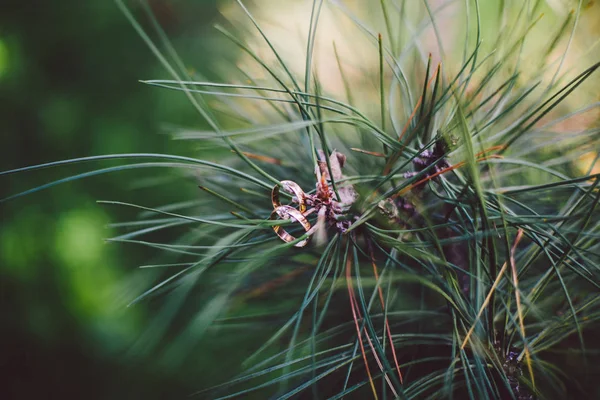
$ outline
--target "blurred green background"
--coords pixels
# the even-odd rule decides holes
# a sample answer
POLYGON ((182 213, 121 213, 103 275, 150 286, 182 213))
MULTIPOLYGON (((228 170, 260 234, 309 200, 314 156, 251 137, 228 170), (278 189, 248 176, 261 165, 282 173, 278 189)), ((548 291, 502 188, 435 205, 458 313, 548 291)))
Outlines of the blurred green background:
MULTIPOLYGON (((180 398, 208 385, 239 358, 246 348, 219 354, 219 345, 197 348, 184 364, 167 362, 139 344, 159 307, 151 302, 126 307, 133 297, 149 287, 152 278, 136 267, 148 263, 154 254, 143 247, 115 245, 104 241, 117 233, 111 222, 135 219, 131 211, 99 205, 96 200, 114 200, 144 204, 147 199, 156 204, 194 199, 197 189, 192 181, 179 185, 159 182, 168 172, 147 170, 139 172, 123 172, 76 181, 0 205, 0 344, 0 366, 2 379, 0 398, 180 398), (148 187, 158 182, 164 191, 148 187), (213 362, 218 357, 220 372, 213 362)), ((202 122, 183 95, 142 85, 138 79, 169 78, 112 0, 10 1, 0 4, 0 170, 77 157, 114 153, 163 153, 198 156, 188 144, 171 140, 161 128, 163 122, 203 129, 202 122)), ((226 0, 180 1, 152 0, 149 5, 170 38, 176 42, 178 51, 193 75, 197 71, 211 78, 224 59, 212 57, 217 48, 232 61, 239 53, 222 50, 225 42, 211 27, 222 18, 219 12, 226 0)), ((72 166, 1 177, 0 199, 66 175, 119 163, 72 166)), ((144 27, 150 24, 137 0, 126 2, 144 27)), ((219 342, 229 344, 235 339, 222 334, 219 342)))
MULTIPOLYGON (((125 218, 124 210, 97 205, 97 199, 139 202, 150 193, 139 178, 153 176, 155 172, 123 173, 80 180, 0 205, 0 338, 1 398, 180 398, 202 387, 202 370, 165 368, 144 351, 132 352, 131 348, 147 326, 153 313, 145 304, 127 308, 128 296, 143 290, 133 269, 149 260, 147 249, 109 244, 103 240, 116 234, 108 224, 125 218)), ((189 150, 160 131, 163 122, 199 127, 199 118, 183 97, 138 83, 139 79, 167 76, 113 1, 34 1, 3 1, 0 10, 0 170, 83 156, 131 152, 191 154, 189 150)), ((150 1, 152 10, 171 38, 182 43, 182 56, 196 68, 208 67, 206 49, 212 45, 210 28, 218 16, 216 0, 196 2, 150 1)), ((52 169, 1 178, 0 198, 55 179, 92 169, 89 165, 52 169)), ((189 185, 174 191, 151 191, 153 204, 194 195, 195 186, 189 185)), ((146 27, 150 24, 138 2, 128 2, 133 13, 146 27)))

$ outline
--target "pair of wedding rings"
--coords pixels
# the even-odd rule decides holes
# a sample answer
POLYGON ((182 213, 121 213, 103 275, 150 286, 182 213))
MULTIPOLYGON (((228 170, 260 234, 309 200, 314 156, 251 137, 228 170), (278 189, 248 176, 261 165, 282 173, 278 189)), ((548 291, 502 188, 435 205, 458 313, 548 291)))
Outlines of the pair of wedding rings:
MULTIPOLYGON (((272 190, 271 197, 274 210, 270 216, 270 220, 275 220, 277 216, 282 219, 287 220, 293 219, 301 225, 307 233, 310 229, 311 225, 304 215, 306 211, 306 195, 299 185, 292 181, 285 180, 281 182, 281 187, 289 193, 294 195, 298 203, 298 209, 288 205, 282 205, 279 198, 280 190, 280 186, 276 184, 272 190)), ((274 225, 273 230, 282 240, 289 243, 295 241, 297 238, 287 232, 282 226, 274 225)), ((303 247, 309 242, 309 236, 307 238, 293 245, 296 247, 303 247)))

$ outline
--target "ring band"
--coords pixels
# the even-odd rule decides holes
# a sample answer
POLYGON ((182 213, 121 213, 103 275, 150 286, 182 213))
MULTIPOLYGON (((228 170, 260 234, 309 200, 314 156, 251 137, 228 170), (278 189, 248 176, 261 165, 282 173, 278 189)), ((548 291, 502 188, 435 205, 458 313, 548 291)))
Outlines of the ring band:
MULTIPOLYGON (((302 213, 306 210, 305 197, 305 193, 298 184, 292 181, 286 180, 281 181, 281 185, 285 190, 294 194, 298 200, 300 213, 302 213)), ((273 208, 276 209, 282 205, 279 199, 280 188, 279 185, 275 185, 272 190, 271 196, 272 200, 273 208)))
MULTIPOLYGON (((277 215, 283 219, 293 219, 300 223, 307 233, 310 229, 311 225, 302 213, 291 206, 283 205, 275 208, 275 209, 271 214, 269 219, 275 220, 277 215)), ((276 234, 284 241, 289 243, 297 239, 286 231, 283 227, 276 225, 272 227, 276 234)), ((295 244, 294 247, 304 247, 309 241, 310 237, 307 238, 295 244)))

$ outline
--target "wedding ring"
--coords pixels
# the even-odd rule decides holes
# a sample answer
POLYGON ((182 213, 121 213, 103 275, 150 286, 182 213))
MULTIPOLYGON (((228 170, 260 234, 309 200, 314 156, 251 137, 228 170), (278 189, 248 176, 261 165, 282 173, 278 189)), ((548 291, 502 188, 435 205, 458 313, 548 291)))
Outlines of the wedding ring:
MULTIPOLYGON (((305 193, 298 184, 292 181, 288 180, 281 181, 281 185, 286 191, 294 194, 298 201, 299 205, 298 209, 302 213, 306 210, 305 197, 305 193)), ((275 210, 282 205, 279 199, 280 187, 276 184, 272 190, 271 196, 273 207, 275 210)))
MULTIPOLYGON (((277 215, 278 216, 283 219, 293 219, 302 225, 302 226, 307 232, 311 229, 311 225, 304 215, 298 210, 291 206, 281 205, 276 207, 270 216, 270 220, 275 220, 277 215)), ((297 239, 297 238, 288 233, 283 227, 276 225, 272 227, 276 234, 285 242, 289 243, 297 239)), ((307 238, 295 244, 294 247, 303 247, 309 242, 309 236, 307 238)))

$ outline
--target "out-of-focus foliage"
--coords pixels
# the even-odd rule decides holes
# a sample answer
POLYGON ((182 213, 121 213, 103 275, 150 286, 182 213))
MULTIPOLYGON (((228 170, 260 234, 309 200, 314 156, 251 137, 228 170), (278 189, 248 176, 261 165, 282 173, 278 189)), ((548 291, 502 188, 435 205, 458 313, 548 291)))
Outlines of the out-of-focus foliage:
MULTIPOLYGON (((115 232, 109 225, 121 211, 100 206, 95 201, 102 199, 138 200, 150 195, 140 179, 149 175, 122 173, 117 175, 81 180, 13 202, 0 204, 0 340, 1 398, 168 398, 184 396, 198 387, 207 364, 204 358, 196 357, 187 372, 162 366, 149 354, 130 350, 147 326, 148 316, 154 314, 146 305, 127 307, 131 297, 146 287, 133 268, 149 260, 146 250, 134 247, 126 249, 103 241, 115 232)), ((113 1, 9 1, 0 3, 0 170, 86 155, 137 151, 185 154, 189 151, 163 134, 161 126, 164 121, 202 127, 201 123, 184 99, 140 84, 138 80, 159 75, 156 60, 143 44, 113 1)), ((209 60, 203 57, 214 44, 206 33, 218 15, 216 1, 190 2, 152 1, 152 10, 171 36, 184 44, 187 59, 199 70, 209 67, 209 60)), ((64 176, 66 169, 10 177, 3 180, 0 197, 64 176)), ((151 191, 152 198, 170 200, 172 191, 151 191)), ((131 2, 133 13, 147 24, 143 11, 137 2, 131 2)), ((179 189, 192 199, 197 189, 190 185, 179 189)))

